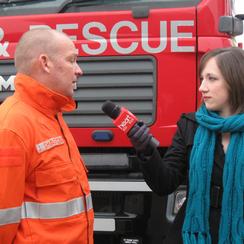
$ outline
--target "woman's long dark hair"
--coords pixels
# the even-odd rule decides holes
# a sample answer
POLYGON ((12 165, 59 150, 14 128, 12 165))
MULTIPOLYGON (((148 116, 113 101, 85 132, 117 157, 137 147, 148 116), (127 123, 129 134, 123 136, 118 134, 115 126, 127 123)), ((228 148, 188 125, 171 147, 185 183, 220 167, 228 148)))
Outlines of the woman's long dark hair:
POLYGON ((218 67, 222 75, 226 82, 229 93, 229 98, 231 107, 234 113, 244 113, 244 52, 241 48, 235 47, 231 47, 227 48, 220 48, 212 50, 203 55, 200 62, 199 71, 200 76, 204 68, 205 68, 206 64, 211 58, 215 58, 218 67))

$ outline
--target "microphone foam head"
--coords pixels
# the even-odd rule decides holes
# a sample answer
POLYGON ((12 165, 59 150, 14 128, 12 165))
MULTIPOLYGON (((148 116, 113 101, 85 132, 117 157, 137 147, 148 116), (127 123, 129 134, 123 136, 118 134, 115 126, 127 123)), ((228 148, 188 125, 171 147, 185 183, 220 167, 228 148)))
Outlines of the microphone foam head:
POLYGON ((120 112, 120 107, 117 105, 116 105, 110 101, 106 101, 102 106, 102 109, 104 113, 110 117, 110 118, 115 119, 119 116, 120 112))

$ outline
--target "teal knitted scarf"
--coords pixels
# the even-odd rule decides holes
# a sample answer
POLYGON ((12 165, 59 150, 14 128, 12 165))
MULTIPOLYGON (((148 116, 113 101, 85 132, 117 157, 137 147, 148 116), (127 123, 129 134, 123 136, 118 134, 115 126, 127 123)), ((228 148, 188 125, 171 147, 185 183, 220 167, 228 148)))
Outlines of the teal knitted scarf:
POLYGON ((244 114, 234 115, 224 119, 214 112, 209 112, 203 104, 196 114, 196 119, 199 125, 194 138, 194 143, 190 158, 189 183, 189 191, 185 218, 182 231, 182 235, 184 244, 211 244, 211 238, 209 228, 210 192, 210 185, 216 139, 216 132, 231 133, 230 142, 226 153, 224 166, 223 179, 223 191, 221 215, 219 230, 219 239, 218 244, 244 244, 244 153, 244 114))

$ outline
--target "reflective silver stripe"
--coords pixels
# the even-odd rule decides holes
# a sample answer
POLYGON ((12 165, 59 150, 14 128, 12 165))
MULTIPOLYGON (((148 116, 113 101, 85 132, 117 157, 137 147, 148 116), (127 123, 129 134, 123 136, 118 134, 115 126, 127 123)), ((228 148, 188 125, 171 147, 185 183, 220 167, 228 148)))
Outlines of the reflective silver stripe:
POLYGON ((21 218, 21 207, 13 207, 15 208, 1 209, 0 210, 0 225, 4 225, 8 224, 19 223, 21 218))
MULTIPOLYGON (((79 214, 85 211, 85 205, 84 207, 83 197, 79 197, 65 202, 51 203, 43 203, 29 202, 25 202, 22 206, 21 217, 22 219, 26 218, 39 219, 49 219, 64 218, 79 214)), ((91 195, 90 193, 87 197, 86 195, 86 200, 87 210, 90 210, 92 207, 92 200, 91 195)))
POLYGON ((89 210, 93 208, 93 206, 91 194, 90 194, 86 196, 86 200, 87 210, 89 210))
MULTIPOLYGON (((85 211, 84 201, 84 197, 79 197, 65 202, 47 203, 25 202, 23 202, 22 207, 9 208, 5 209, 0 209, 0 225, 4 225, 14 223, 19 223, 21 219, 31 218, 32 219, 50 219, 63 218, 70 217, 74 215, 79 214, 85 211)), ((87 211, 93 208, 91 194, 86 196, 86 201, 87 211)))

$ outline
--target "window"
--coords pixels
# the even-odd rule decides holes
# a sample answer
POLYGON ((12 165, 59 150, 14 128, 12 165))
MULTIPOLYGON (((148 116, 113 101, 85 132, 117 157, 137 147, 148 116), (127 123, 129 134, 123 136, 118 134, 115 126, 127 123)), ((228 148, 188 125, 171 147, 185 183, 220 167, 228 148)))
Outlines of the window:
POLYGON ((34 0, 0 0, 0 16, 28 15, 39 14, 63 13, 66 12, 86 12, 110 10, 129 10, 135 7, 142 6, 152 8, 173 8, 193 6, 198 4, 202 0, 72 0, 42 0, 38 1, 34 0))

